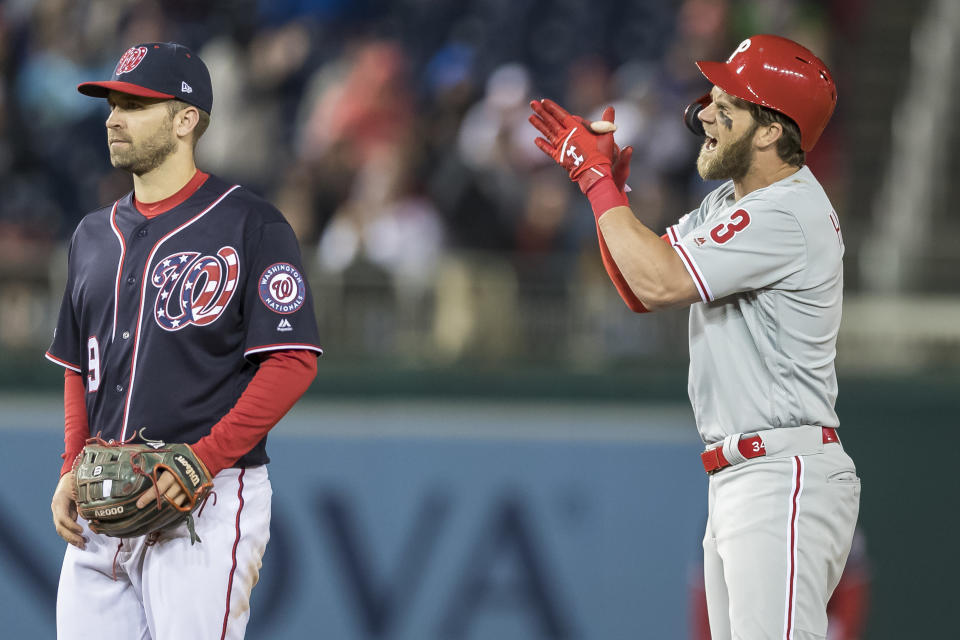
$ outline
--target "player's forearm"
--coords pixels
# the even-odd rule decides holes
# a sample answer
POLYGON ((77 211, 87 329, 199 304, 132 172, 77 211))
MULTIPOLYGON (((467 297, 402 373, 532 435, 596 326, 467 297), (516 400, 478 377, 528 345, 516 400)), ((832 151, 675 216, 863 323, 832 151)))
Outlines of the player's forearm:
POLYGON ((266 358, 234 406, 211 430, 209 434, 193 445, 193 449, 213 475, 231 466, 241 457, 253 448, 292 407, 311 384, 316 375, 317 367, 315 353, 305 350, 277 351, 266 358))
POLYGON ((620 271, 619 268, 611 256, 601 231, 598 226, 597 230, 602 262, 609 277, 621 298, 630 309, 637 313, 643 313, 649 311, 634 293, 620 271))
POLYGON ((65 371, 64 384, 65 450, 61 457, 64 461, 60 473, 61 477, 72 469, 73 462, 82 449, 86 441, 90 437, 85 400, 86 392, 81 374, 68 369, 65 371))
POLYGON ((657 235, 639 221, 628 207, 620 206, 608 210, 599 217, 598 226, 612 258, 633 293, 649 311, 688 305, 699 300, 695 287, 676 252, 657 235))

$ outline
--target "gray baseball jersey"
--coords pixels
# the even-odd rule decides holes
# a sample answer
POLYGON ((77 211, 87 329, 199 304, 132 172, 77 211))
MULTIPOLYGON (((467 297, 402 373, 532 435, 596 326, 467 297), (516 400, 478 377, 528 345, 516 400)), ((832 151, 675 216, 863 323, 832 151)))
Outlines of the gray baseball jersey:
POLYGON ((690 350, 689 395, 703 442, 713 444, 730 434, 804 425, 838 426, 834 405, 838 390, 834 365, 836 339, 841 318, 843 241, 838 219, 821 185, 806 166, 792 175, 735 201, 733 182, 728 181, 708 195, 698 207, 668 229, 668 237, 694 281, 704 302, 690 306, 690 350))

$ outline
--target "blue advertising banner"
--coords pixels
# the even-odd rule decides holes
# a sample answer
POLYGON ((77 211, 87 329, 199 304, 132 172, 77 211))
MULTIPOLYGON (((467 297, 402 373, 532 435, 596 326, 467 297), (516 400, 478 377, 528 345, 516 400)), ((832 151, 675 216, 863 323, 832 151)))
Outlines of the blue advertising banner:
MULTIPOLYGON (((681 407, 425 402, 303 403, 272 431, 268 448, 274 493, 272 526, 260 582, 254 591, 248 639, 528 640, 533 638, 595 640, 689 637, 690 583, 696 577, 706 505, 706 481, 697 454, 701 447, 687 409, 681 407)), ((0 528, 0 625, 6 638, 54 638, 55 593, 64 546, 51 525, 49 506, 62 448, 62 408, 53 400, 5 399, 1 428, 8 452, 0 482, 0 510, 21 524, 0 528), (45 486, 25 482, 46 474, 51 478, 45 486)))

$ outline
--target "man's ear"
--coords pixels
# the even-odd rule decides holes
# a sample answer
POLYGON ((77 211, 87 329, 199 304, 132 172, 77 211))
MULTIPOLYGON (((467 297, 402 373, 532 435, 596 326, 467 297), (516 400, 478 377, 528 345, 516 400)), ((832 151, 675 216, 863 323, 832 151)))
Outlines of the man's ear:
POLYGON ((777 142, 783 134, 783 128, 781 124, 777 122, 773 122, 767 125, 758 126, 755 136, 754 141, 756 145, 761 148, 765 148, 777 142))
POLYGON ((190 135, 199 122, 199 113, 196 107, 187 107, 176 113, 174 117, 175 133, 180 137, 185 137, 190 135))

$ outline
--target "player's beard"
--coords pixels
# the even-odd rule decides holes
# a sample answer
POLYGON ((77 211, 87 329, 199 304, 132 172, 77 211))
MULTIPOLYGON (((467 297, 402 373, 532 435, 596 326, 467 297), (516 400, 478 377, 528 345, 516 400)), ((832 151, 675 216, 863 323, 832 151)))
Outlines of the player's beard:
POLYGON ((759 126, 755 121, 750 129, 740 137, 724 147, 719 147, 712 153, 707 153, 703 147, 697 159, 697 168, 701 177, 706 180, 739 180, 746 176, 751 166, 753 154, 753 135, 759 126))
POLYGON ((148 138, 137 144, 131 142, 121 149, 114 149, 111 145, 110 152, 111 164, 116 168, 141 176, 159 167, 177 148, 177 141, 170 126, 172 119, 163 124, 148 138))

